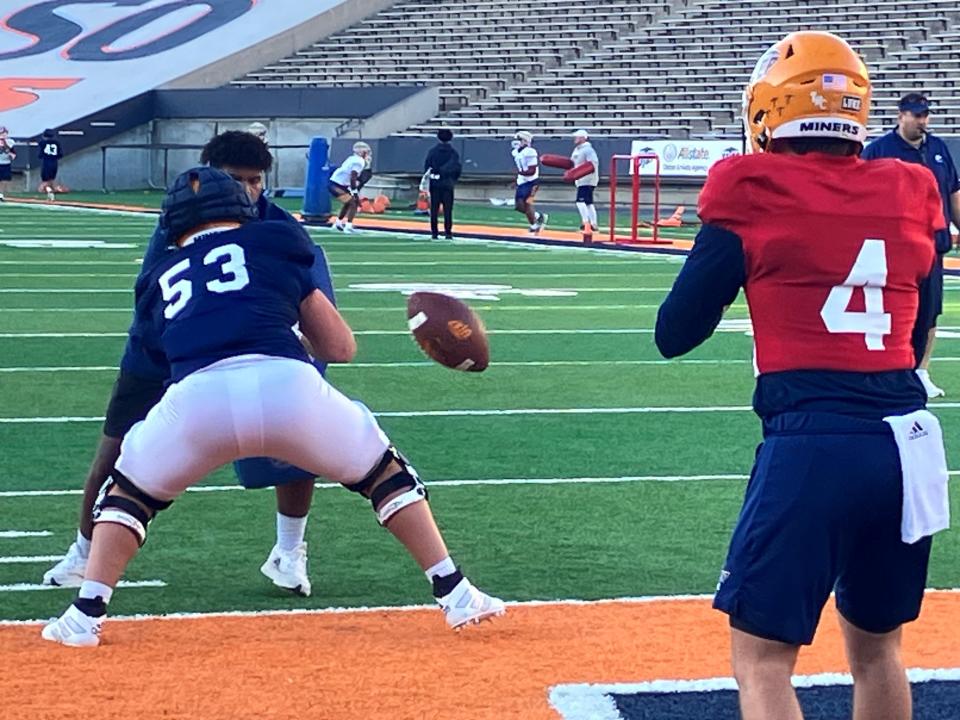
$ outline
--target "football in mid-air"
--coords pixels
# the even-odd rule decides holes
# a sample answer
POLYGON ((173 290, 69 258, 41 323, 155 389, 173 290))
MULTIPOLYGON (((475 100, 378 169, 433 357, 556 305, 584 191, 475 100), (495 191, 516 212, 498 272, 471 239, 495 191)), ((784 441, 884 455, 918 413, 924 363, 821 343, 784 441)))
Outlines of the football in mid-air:
POLYGON ((416 292, 409 297, 407 304, 408 325, 416 341, 427 356, 446 367, 463 371, 480 372, 487 367, 489 360, 489 348, 486 331, 483 322, 470 307, 460 300, 451 296, 434 292, 416 292))

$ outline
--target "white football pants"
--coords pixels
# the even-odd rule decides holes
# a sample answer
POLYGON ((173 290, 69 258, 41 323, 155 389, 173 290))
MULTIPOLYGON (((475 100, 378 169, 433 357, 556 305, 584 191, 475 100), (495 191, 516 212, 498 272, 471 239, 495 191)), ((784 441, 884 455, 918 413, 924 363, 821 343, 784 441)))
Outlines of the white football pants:
POLYGON ((125 435, 116 467, 140 489, 159 500, 171 500, 220 466, 245 457, 272 457, 297 466, 331 481, 349 484, 362 480, 378 463, 390 443, 369 410, 344 396, 324 379, 312 365, 292 359, 257 355, 243 355, 219 361, 170 386, 158 404, 125 435))

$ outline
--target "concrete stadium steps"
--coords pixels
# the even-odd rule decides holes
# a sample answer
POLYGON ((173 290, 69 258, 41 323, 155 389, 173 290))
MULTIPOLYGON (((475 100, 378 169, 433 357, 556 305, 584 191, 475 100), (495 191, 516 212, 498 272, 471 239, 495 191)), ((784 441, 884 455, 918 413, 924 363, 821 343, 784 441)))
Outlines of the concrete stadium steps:
POLYGON ((606 4, 588 0, 472 0, 451 5, 440 0, 407 0, 323 41, 235 81, 235 85, 273 86, 438 85, 441 114, 400 134, 414 136, 432 134, 441 125, 452 125, 464 136, 504 136, 521 126, 534 128, 541 137, 566 136, 575 127, 586 126, 596 135, 667 137, 740 136, 740 97, 754 64, 765 49, 789 32, 804 29, 828 30, 843 35, 868 61, 874 82, 873 133, 890 126, 901 94, 920 89, 936 101, 933 128, 942 133, 960 133, 960 8, 951 0, 878 0, 867 5, 846 0, 802 0, 790 4, 748 0, 734 4, 721 0, 615 0, 606 4))
POLYGON ((234 81, 235 86, 271 86, 275 87, 431 84, 440 86, 441 110, 446 112, 544 74, 570 60, 646 26, 671 9, 670 0, 624 1, 597 4, 591 0, 470 0, 458 3, 454 9, 439 0, 410 0, 395 5, 338 34, 234 81))

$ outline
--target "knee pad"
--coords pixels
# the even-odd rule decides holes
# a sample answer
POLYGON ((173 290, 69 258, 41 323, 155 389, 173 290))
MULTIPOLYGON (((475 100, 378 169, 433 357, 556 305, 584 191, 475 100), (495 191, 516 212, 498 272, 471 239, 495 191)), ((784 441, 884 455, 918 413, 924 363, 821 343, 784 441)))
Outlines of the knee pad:
POLYGON ((428 499, 428 492, 414 468, 395 447, 391 445, 374 468, 360 482, 344 486, 349 490, 359 493, 370 500, 380 525, 384 527, 391 517, 401 510, 408 506, 428 499), (388 465, 395 460, 401 467, 400 471, 378 482, 378 479, 388 465), (386 498, 401 490, 405 491, 386 502, 386 498))
POLYGON ((111 523, 121 525, 133 533, 141 547, 145 544, 149 524, 157 512, 170 506, 173 501, 161 501, 143 492, 119 471, 114 470, 102 487, 93 508, 93 523, 111 523), (137 502, 125 497, 109 494, 114 485, 135 498, 137 502), (150 510, 144 510, 144 505, 150 510))

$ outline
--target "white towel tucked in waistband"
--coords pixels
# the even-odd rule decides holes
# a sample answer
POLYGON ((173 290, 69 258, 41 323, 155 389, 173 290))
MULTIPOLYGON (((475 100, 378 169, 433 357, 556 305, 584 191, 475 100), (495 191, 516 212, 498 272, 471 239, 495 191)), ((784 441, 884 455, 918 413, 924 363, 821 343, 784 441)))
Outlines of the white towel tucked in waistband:
POLYGON ((890 425, 898 446, 903 476, 903 501, 901 527, 901 536, 904 543, 912 543, 949 527, 948 474, 941 427, 937 418, 927 410, 919 410, 906 415, 885 417, 884 421, 890 425))

